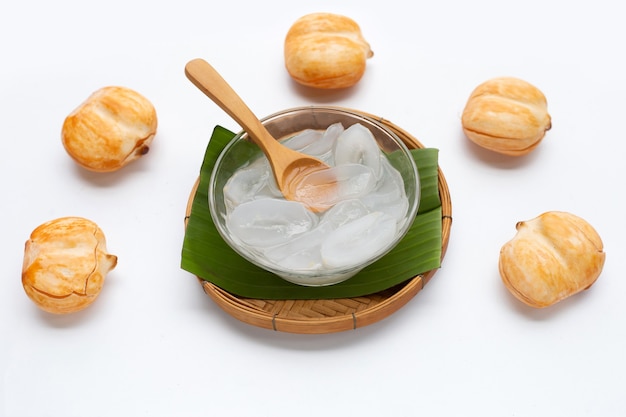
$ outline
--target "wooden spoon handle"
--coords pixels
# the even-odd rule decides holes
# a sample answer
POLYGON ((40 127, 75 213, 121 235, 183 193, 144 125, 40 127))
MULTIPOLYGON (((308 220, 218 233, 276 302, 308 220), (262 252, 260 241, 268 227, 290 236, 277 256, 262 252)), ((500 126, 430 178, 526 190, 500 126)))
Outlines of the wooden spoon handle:
POLYGON ((248 133, 251 138, 264 152, 269 157, 272 153, 271 149, 275 147, 278 143, 267 131, 260 121, 234 90, 210 64, 204 60, 199 58, 188 62, 185 68, 185 73, 189 80, 229 115, 248 133))

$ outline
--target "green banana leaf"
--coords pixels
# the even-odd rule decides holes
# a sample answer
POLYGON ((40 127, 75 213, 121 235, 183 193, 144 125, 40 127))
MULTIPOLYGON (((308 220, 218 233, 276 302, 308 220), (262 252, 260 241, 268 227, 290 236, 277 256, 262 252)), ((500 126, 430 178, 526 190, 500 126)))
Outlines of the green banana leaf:
POLYGON ((200 172, 199 185, 196 190, 187 222, 183 244, 181 265, 182 269, 210 282, 231 293, 241 297, 261 299, 316 299, 356 297, 375 293, 392 287, 420 274, 440 267, 442 243, 441 204, 438 187, 438 150, 432 148, 411 150, 419 170, 421 189, 421 200, 415 221, 404 239, 389 253, 348 280, 338 284, 320 287, 309 287, 293 284, 247 261, 228 246, 219 234, 212 220, 208 205, 208 190, 211 171, 221 151, 235 134, 220 126, 216 126, 209 142, 200 172))

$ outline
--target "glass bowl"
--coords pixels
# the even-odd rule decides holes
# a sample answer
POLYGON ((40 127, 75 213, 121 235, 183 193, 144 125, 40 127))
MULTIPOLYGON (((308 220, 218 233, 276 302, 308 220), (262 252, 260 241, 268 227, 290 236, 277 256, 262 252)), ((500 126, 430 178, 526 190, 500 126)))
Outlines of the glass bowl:
MULTIPOLYGON (((401 177, 399 190, 405 198, 402 204, 387 207, 393 199, 384 194, 384 190, 378 194, 370 196, 368 202, 378 199, 384 207, 372 209, 372 218, 388 210, 393 212, 396 220, 394 230, 384 227, 367 231, 354 227, 343 228, 341 232, 334 233, 332 242, 324 245, 325 256, 317 254, 303 263, 301 257, 319 249, 316 239, 296 230, 286 238, 282 234, 279 242, 274 242, 273 228, 265 234, 251 238, 262 242, 263 248, 249 246, 250 241, 233 232, 238 227, 233 219, 232 186, 225 187, 231 178, 238 170, 268 163, 260 149, 249 140, 245 132, 238 133, 221 152, 212 171, 208 193, 211 216, 219 233, 228 245, 244 258, 256 265, 292 283, 307 286, 332 285, 349 279, 365 267, 375 262, 395 247, 408 231, 416 215, 420 197, 420 186, 417 168, 408 148, 394 133, 372 118, 352 110, 336 107, 308 106, 284 110, 262 119, 262 123, 277 140, 286 140, 306 131, 324 131, 332 125, 340 124, 344 130, 355 124, 359 124, 370 131, 385 160, 390 162, 391 170, 380 170, 382 178, 375 181, 401 177), (285 250, 298 252, 297 256, 287 256, 288 262, 283 259, 285 250), (370 243, 380 245, 376 250, 371 250, 370 243)), ((336 206, 323 213, 316 214, 316 225, 333 223, 322 219, 336 207, 340 220, 332 221, 345 225, 352 213, 351 209, 340 209, 336 206)), ((244 184, 247 177, 251 183, 241 188, 247 190, 258 186, 263 175, 245 174, 237 184, 244 184)), ((277 191, 273 178, 269 173, 267 184, 262 186, 271 193, 277 191)), ((276 228, 286 227, 282 222, 292 214, 278 214, 277 209, 274 216, 280 224, 276 228)), ((255 198, 254 204, 268 205, 270 211, 274 210, 267 200, 259 203, 262 198, 255 198)), ((362 208, 363 203, 351 201, 346 206, 362 208)), ((310 154, 310 147, 298 150, 310 154)))

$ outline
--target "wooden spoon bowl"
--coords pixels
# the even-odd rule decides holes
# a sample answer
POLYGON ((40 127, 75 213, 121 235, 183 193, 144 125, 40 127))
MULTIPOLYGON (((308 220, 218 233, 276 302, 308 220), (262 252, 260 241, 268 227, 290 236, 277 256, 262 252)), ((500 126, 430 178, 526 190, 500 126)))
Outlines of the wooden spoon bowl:
POLYGON ((316 158, 293 150, 283 145, 272 136, 236 92, 210 64, 202 59, 194 59, 185 65, 185 73, 189 80, 230 116, 247 132, 249 136, 261 149, 268 160, 278 187, 286 199, 301 202, 311 210, 317 212, 326 210, 330 206, 325 202, 332 193, 334 187, 332 182, 324 184, 306 184, 306 193, 301 186, 306 177, 311 173, 320 170, 330 168, 327 164, 316 158))

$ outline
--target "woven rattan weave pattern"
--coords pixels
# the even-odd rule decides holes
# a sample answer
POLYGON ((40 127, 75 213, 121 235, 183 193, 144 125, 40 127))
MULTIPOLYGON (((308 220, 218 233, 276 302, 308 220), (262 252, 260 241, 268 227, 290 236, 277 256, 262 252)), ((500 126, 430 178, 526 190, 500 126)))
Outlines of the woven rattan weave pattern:
MULTIPOLYGON (((199 280, 206 294, 227 313, 239 320, 251 325, 282 332, 309 334, 331 333, 355 329, 375 323, 389 316, 405 305, 410 300, 424 287, 437 271, 433 270, 426 273, 416 276, 395 287, 370 295, 352 298, 309 300, 266 300, 238 297, 204 280, 199 280)), ((449 238, 452 221, 451 201, 447 183, 440 167, 438 174, 440 196, 442 207, 442 261, 445 254, 449 238)), ((387 120, 365 113, 359 112, 376 120, 398 135, 409 148, 424 148, 422 144, 407 132, 387 120)), ((197 185, 197 181, 189 198, 186 216, 189 216, 197 185)))

